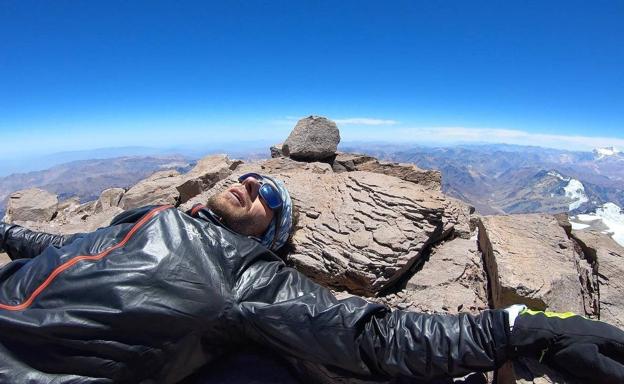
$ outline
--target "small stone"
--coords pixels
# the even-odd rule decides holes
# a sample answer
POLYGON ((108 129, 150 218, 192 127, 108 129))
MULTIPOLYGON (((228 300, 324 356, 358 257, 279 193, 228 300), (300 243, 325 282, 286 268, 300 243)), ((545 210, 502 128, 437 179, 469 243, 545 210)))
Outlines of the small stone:
POLYGON ((276 158, 283 157, 284 155, 282 147, 282 144, 277 144, 275 145, 270 147, 270 151, 271 155, 272 158, 276 158))

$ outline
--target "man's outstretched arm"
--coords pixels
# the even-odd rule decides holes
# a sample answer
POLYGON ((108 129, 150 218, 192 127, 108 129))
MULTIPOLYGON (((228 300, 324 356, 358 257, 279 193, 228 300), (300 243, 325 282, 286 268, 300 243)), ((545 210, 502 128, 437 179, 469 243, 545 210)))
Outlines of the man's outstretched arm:
POLYGON ((12 260, 28 258, 32 258, 40 254, 43 250, 49 246, 60 247, 68 241, 73 235, 58 235, 41 232, 33 231, 18 225, 0 222, 0 251, 4 250, 12 260))
MULTIPOLYGON (((12 260, 30 258, 36 257, 40 254, 49 246, 53 246, 59 248, 68 243, 83 235, 82 233, 65 235, 59 235, 42 232, 33 231, 27 228, 17 225, 0 222, 0 251, 5 251, 12 260)), ((146 206, 122 212, 111 221, 111 225, 126 223, 132 223, 137 221, 155 206, 146 206)))
POLYGON ((409 376, 426 380, 462 376, 471 372, 493 370, 509 359, 521 356, 533 358, 570 377, 600 383, 624 383, 624 331, 603 322, 591 320, 568 313, 537 312, 524 309, 518 313, 509 308, 505 310, 488 310, 476 316, 465 314, 453 316, 423 314, 389 309, 356 297, 338 301, 330 292, 279 261, 255 263, 242 274, 236 287, 239 298, 239 307, 249 336, 259 342, 301 359, 342 368, 360 375, 409 376), (511 312, 515 321, 511 332, 509 324, 511 312))
POLYGON ((386 307, 355 297, 339 301, 326 289, 316 284, 298 272, 277 261, 256 263, 248 268, 241 277, 236 288, 239 296, 239 307, 245 323, 247 334, 259 343, 270 346, 294 357, 347 370, 359 375, 390 376, 406 376, 424 379, 446 378, 465 375, 471 372, 494 370, 509 358, 509 331, 507 313, 502 310, 485 311, 479 316, 464 314, 456 316, 432 315, 401 311, 391 311, 386 307))

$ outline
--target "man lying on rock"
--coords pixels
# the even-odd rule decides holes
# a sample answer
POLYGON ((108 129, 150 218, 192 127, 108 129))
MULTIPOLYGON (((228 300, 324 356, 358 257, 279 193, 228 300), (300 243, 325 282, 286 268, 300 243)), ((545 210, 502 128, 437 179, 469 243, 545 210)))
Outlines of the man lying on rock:
POLYGON ((528 356, 576 378, 593 383, 624 383, 624 332, 608 324, 574 315, 531 311, 521 306, 485 311, 478 315, 434 315, 395 310, 354 297, 338 301, 330 292, 289 267, 273 253, 286 243, 292 231, 292 202, 282 181, 253 173, 242 175, 238 183, 210 199, 207 207, 197 206, 186 214, 171 206, 152 206, 126 211, 115 218, 109 226, 92 232, 66 236, 37 233, 16 225, 0 224, 0 245, 13 260, 0 270, 0 383, 39 383, 178 382, 207 363, 249 344, 257 344, 283 355, 348 372, 358 377, 403 377, 426 381, 492 370, 514 357, 528 356))

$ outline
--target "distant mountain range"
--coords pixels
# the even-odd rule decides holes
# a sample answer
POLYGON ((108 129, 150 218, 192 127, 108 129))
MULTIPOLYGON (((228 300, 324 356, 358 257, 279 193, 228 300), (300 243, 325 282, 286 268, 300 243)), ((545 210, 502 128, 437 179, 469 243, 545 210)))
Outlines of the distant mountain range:
POLYGON ((269 157, 269 153, 267 149, 272 143, 265 141, 240 141, 236 142, 229 142, 195 143, 184 146, 162 147, 153 147, 133 146, 106 148, 97 148, 86 150, 65 151, 47 154, 3 157, 3 153, 0 150, 0 178, 15 173, 25 173, 35 171, 46 170, 53 166, 81 160, 110 159, 125 157, 173 157, 177 156, 192 159, 198 159, 210 153, 226 153, 233 158, 257 159, 269 157))
POLYGON ((177 169, 183 172, 189 169, 195 162, 181 156, 126 156, 109 159, 99 159, 74 161, 52 167, 47 170, 13 174, 0 178, 0 217, 4 215, 5 201, 11 193, 18 190, 36 187, 58 194, 60 200, 75 196, 79 197, 82 202, 97 199, 102 190, 113 187, 127 187, 135 184, 140 180, 159 170, 172 169, 177 169))
POLYGON ((609 202, 624 206, 624 154, 612 148, 603 148, 590 152, 581 152, 512 145, 478 145, 434 148, 402 145, 357 143, 342 146, 342 150, 348 152, 361 152, 392 161, 413 163, 424 169, 436 169, 442 172, 443 192, 472 204, 481 214, 507 213, 554 212, 588 213, 609 202))
POLYGON ((133 147, 103 148, 86 151, 77 151, 61 152, 34 158, 4 160, 0 161, 0 175, 0 219, 4 214, 6 200, 11 193, 23 189, 37 187, 57 194, 61 200, 71 197, 78 197, 82 202, 96 199, 104 189, 115 187, 130 187, 158 170, 175 169, 183 173, 195 165, 196 160, 211 153, 226 153, 231 157, 250 161, 269 157, 268 145, 264 143, 241 142, 234 145, 225 143, 191 147, 167 148, 133 147), (6 175, 10 169, 22 171, 6 175))
MULTIPOLYGON (((620 216, 611 214, 624 206, 624 154, 614 148, 600 148, 590 152, 582 152, 513 145, 472 145, 448 147, 427 147, 408 144, 395 144, 352 142, 340 144, 340 151, 368 154, 384 160, 413 163, 422 168, 439 170, 442 174, 442 188, 445 193, 471 204, 482 214, 522 213, 541 212, 550 213, 567 212, 572 216, 586 214, 581 219, 607 211, 619 224, 620 216)), ((0 218, 3 214, 4 203, 9 194, 17 190, 36 187, 58 194, 60 199, 77 196, 83 201, 94 199, 106 188, 131 186, 155 171, 174 168, 183 172, 195 164, 195 160, 212 152, 186 151, 184 155, 157 154, 159 150, 140 147, 102 149, 94 152, 68 152, 49 156, 50 165, 62 159, 79 159, 90 155, 102 158, 72 161, 50 167, 45 170, 14 174, 0 178, 0 218), (135 151, 139 156, 127 156, 135 151)), ((232 157, 248 161, 269 157, 266 145, 245 143, 231 147, 218 148, 215 152, 227 153, 232 157)), ((621 219, 624 226, 624 212, 621 219)))

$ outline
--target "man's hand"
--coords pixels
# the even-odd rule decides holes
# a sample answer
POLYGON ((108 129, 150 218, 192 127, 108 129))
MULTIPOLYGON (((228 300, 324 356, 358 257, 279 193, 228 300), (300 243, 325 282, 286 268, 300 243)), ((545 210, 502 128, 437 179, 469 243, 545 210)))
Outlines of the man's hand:
POLYGON ((559 313, 524 310, 516 317, 511 336, 511 345, 519 356, 533 357, 557 370, 569 375, 584 382, 601 383, 624 383, 624 331, 603 322, 591 320, 571 313, 559 313))

